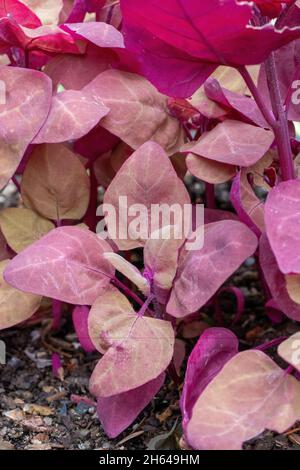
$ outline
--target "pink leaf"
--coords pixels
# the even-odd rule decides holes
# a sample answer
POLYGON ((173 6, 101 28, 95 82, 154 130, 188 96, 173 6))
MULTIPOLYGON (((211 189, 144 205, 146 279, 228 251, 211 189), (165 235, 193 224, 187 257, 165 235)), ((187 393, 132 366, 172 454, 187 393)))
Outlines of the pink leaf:
POLYGON ((136 314, 126 298, 116 288, 112 288, 102 295, 100 295, 92 307, 89 320, 89 330, 92 331, 91 337, 94 343, 94 338, 98 336, 99 340, 98 349, 102 349, 105 353, 96 366, 90 380, 90 392, 97 397, 111 397, 137 388, 158 377, 167 367, 172 359, 174 347, 174 333, 170 322, 136 314), (155 351, 155 360, 149 355, 149 351, 155 351))
POLYGON ((33 142, 37 144, 44 143, 55 143, 64 142, 70 140, 76 140, 87 134, 91 129, 95 127, 102 118, 108 114, 109 110, 100 99, 88 92, 69 90, 57 94, 53 96, 50 111, 47 120, 33 142))
POLYGON ((226 363, 222 370, 208 385, 198 399, 193 409, 192 415, 186 429, 186 437, 189 445, 195 449, 208 450, 240 450, 244 442, 260 434, 266 429, 282 433, 295 423, 300 417, 300 384, 295 378, 288 374, 279 367, 266 355, 262 352, 252 350, 239 353, 226 363))
POLYGON ((109 24, 102 22, 88 22, 84 23, 65 24, 64 29, 68 30, 75 33, 79 36, 89 41, 99 47, 118 48, 124 48, 124 42, 122 34, 113 26, 109 24))
POLYGON ((222 285, 239 267, 245 260, 255 252, 257 245, 257 238, 245 225, 239 222, 231 220, 225 220, 205 226, 205 233, 204 244, 203 249, 187 252, 181 261, 167 307, 167 312, 176 317, 183 317, 200 309, 215 293, 222 285))
POLYGON ((238 353, 238 341, 236 337, 231 331, 224 328, 209 328, 203 332, 189 357, 188 361, 183 390, 181 398, 181 407, 183 415, 183 427, 185 431, 191 417, 194 406, 204 390, 207 386, 220 371, 223 367, 234 355, 238 353))
POLYGON ((34 28, 38 27, 42 24, 39 19, 33 11, 26 5, 26 1, 22 2, 17 0, 6 0, 1 2, 0 7, 0 24, 2 19, 5 17, 11 18, 15 22, 21 25, 25 26, 29 28, 34 28))
POLYGON ((135 389, 110 397, 102 398, 98 398, 97 403, 97 412, 102 425, 108 437, 115 438, 131 424, 135 420, 139 413, 143 410, 159 391, 163 384, 165 379, 165 375, 163 372, 155 379, 135 389))
POLYGON ((216 101, 220 105, 226 108, 228 108, 237 113, 238 116, 241 120, 255 124, 263 128, 268 128, 269 126, 266 122, 261 112, 256 103, 252 98, 242 95, 233 92, 222 87, 218 81, 214 79, 208 79, 205 84, 204 87, 207 96, 212 100, 216 101))
MULTIPOLYGON (((108 223, 108 230, 112 239, 114 239, 120 249, 129 249, 143 245, 153 231, 161 227, 155 227, 153 230, 153 226, 157 220, 151 220, 151 206, 155 204, 167 204, 170 206, 177 203, 179 210, 182 209, 184 204, 190 204, 190 197, 182 181, 178 178, 174 169, 167 155, 159 145, 153 142, 147 142, 136 151, 123 165, 111 183, 106 192, 104 198, 104 203, 113 205, 116 210, 117 216, 117 233, 113 234, 113 228, 108 223), (141 215, 142 220, 140 225, 142 233, 131 236, 135 230, 134 222, 137 217, 128 215, 128 224, 123 220, 124 208, 121 212, 119 205, 120 197, 126 198, 128 208, 136 204, 142 204, 145 209, 141 215), (120 226, 125 224, 127 239, 121 238, 120 234, 120 226)), ((166 226, 173 222, 168 221, 166 226)))
POLYGON ((51 82, 47 76, 39 72, 19 68, 4 66, 0 66, 1 93, 0 110, 0 159, 1 165, 0 176, 0 188, 2 189, 13 175, 17 168, 24 154, 27 147, 32 141, 43 124, 48 114, 51 101, 51 82))
POLYGON ((259 250, 259 258, 261 267, 267 284, 271 292, 273 299, 281 311, 288 317, 297 321, 300 321, 300 305, 296 303, 289 297, 284 276, 280 271, 275 257, 265 234, 263 234, 260 239, 259 250))
POLYGON ((23 251, 10 262, 5 271, 5 280, 14 287, 22 291, 35 293, 67 302, 80 305, 90 305, 95 301, 101 291, 107 288, 114 271, 110 264, 102 256, 104 252, 111 251, 110 246, 89 230, 71 227, 61 227, 53 230, 23 251))
POLYGON ((88 318, 90 309, 86 306, 76 306, 73 311, 72 316, 73 323, 77 336, 82 347, 86 352, 92 352, 96 349, 90 339, 88 329, 88 318))
POLYGON ((300 217, 300 180, 291 180, 279 184, 270 191, 265 206, 265 215, 266 231, 270 244, 282 273, 286 274, 293 273, 300 273, 300 235, 299 231, 300 217))
MULTIPOLYGON (((222 64, 233 66, 248 65, 261 63, 269 56, 270 52, 299 37, 300 33, 299 28, 278 30, 270 23, 262 27, 254 26, 254 15, 253 4, 244 2, 239 4, 234 0, 228 0, 221 2, 217 0, 166 0, 162 3, 155 0, 149 0, 141 9, 139 0, 121 0, 121 5, 123 16, 123 29, 126 46, 140 55, 144 72, 151 81, 167 94, 183 97, 191 95, 205 80, 210 73, 201 73, 201 68, 222 64), (179 81, 171 61, 185 59, 186 67, 199 63, 198 73, 192 87, 187 87, 186 80, 179 81), (158 64, 164 73, 171 62, 168 79, 160 77, 158 64), (172 79, 176 74, 177 80, 172 79)), ((178 66, 178 70, 182 77, 182 72, 178 66)), ((193 79, 197 74, 195 69, 193 79)))
POLYGON ((184 146, 183 150, 218 162, 245 167, 252 165, 262 158, 269 149, 274 139, 273 132, 244 123, 230 120, 224 122, 219 124, 211 131, 204 134, 196 144, 190 143, 184 146))
POLYGON ((287 339, 280 344, 278 348, 278 353, 283 359, 294 367, 300 372, 300 332, 297 332, 287 339))
POLYGON ((259 200, 248 181, 247 174, 247 169, 240 171, 234 179, 231 187, 230 198, 235 210, 238 215, 240 220, 244 223, 258 236, 265 230, 264 217, 264 206, 263 202, 259 200))
POLYGON ((179 122, 170 115, 167 106, 167 98, 159 93, 149 82, 142 77, 135 74, 131 74, 115 70, 107 70, 98 76, 83 89, 100 98, 110 110, 109 114, 101 123, 102 126, 119 137, 132 148, 136 149, 147 141, 152 140, 159 144, 171 155, 179 150, 183 142, 183 132, 179 122))

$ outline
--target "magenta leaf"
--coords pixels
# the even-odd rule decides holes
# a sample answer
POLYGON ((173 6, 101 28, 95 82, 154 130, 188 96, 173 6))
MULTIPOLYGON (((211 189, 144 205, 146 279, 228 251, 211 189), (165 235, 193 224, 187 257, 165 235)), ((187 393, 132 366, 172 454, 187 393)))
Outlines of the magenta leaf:
POLYGON ((73 324, 79 341, 83 349, 87 352, 92 352, 96 349, 90 339, 88 329, 88 318, 90 309, 86 306, 76 306, 73 311, 72 316, 73 324))
POLYGON ((111 250, 110 246, 104 241, 88 230, 75 227, 62 227, 53 230, 24 250, 11 261, 5 270, 5 280, 12 286, 20 290, 46 296, 70 303, 81 305, 91 305, 102 291, 106 289, 115 270, 103 257, 103 253, 111 250))
POLYGON ((50 110, 46 122, 34 140, 35 144, 46 143, 58 143, 81 138, 97 125, 102 118, 108 114, 109 110, 102 101, 92 94, 85 91, 67 90, 53 96, 50 110))
POLYGON ((64 29, 68 30, 85 39, 99 47, 118 48, 124 48, 124 42, 122 34, 114 27, 110 24, 99 22, 89 22, 85 23, 81 23, 65 24, 64 29))
POLYGON ((207 386, 220 371, 225 364, 238 352, 238 341, 236 337, 231 331, 224 328, 209 328, 203 332, 189 357, 181 399, 181 407, 183 415, 183 428, 185 430, 192 415, 194 405, 207 386))
POLYGON ((282 433, 295 423, 300 417, 300 403, 299 399, 300 383, 293 377, 280 368, 274 361, 261 351, 250 350, 234 355, 224 366, 217 376, 207 385, 194 406, 191 418, 186 428, 185 436, 190 446, 195 449, 202 450, 240 450, 244 442, 260 434, 266 429, 282 433))
POLYGON ((155 379, 135 389, 114 396, 103 398, 98 398, 97 403, 97 412, 102 425, 108 437, 115 438, 131 424, 135 420, 139 413, 143 410, 159 391, 163 384, 165 379, 165 375, 163 372, 155 379))
POLYGON ((113 70, 107 70, 98 76, 83 89, 89 92, 101 99, 110 110, 109 115, 100 123, 103 127, 120 138, 132 148, 136 149, 149 140, 154 141, 161 145, 166 151, 170 155, 178 151, 183 143, 183 132, 179 122, 170 115, 167 106, 167 98, 161 94, 145 79, 139 75, 113 70))
MULTIPOLYGON (((254 26, 251 22, 254 18, 253 4, 244 2, 239 4, 234 0, 221 1, 217 0, 166 0, 163 5, 156 0, 150 0, 141 9, 139 0, 121 0, 121 4, 123 16, 123 30, 127 47, 140 55, 144 71, 153 83, 159 87, 161 80, 157 69, 154 73, 149 72, 148 59, 154 69, 153 57, 163 58, 167 63, 175 58, 184 58, 188 66, 193 62, 207 67, 220 64, 234 66, 249 65, 263 62, 269 55, 271 51, 278 48, 300 36, 300 28, 277 30, 270 23, 262 27, 254 26), (231 19, 226 23, 225 18, 231 19), (158 54, 162 49, 163 55, 158 54)), ((204 82, 208 75, 199 72, 197 79, 194 84, 194 88, 187 89, 185 81, 177 91, 179 96, 188 96, 204 82)), ((163 86, 166 93, 174 94, 174 88, 163 86)), ((170 66, 169 79, 169 85, 173 71, 170 66)))
POLYGON ((222 285, 238 268, 245 260, 255 252, 257 245, 257 238, 245 225, 239 222, 231 220, 226 220, 210 224, 205 227, 204 245, 202 249, 188 252, 182 257, 169 301, 167 305, 167 312, 176 317, 183 317, 196 311, 204 305, 216 292, 222 285))
POLYGON ((149 317, 135 313, 131 305, 124 295, 114 288, 110 288, 104 294, 100 295, 92 307, 89 319, 89 329, 91 338, 97 349, 104 353, 94 370, 90 380, 90 392, 97 397, 111 397, 137 388, 157 378, 168 366, 172 358, 174 349, 174 332, 170 322, 149 317), (155 360, 149 355, 149 351, 155 351, 155 360))
POLYGON ((222 87, 216 79, 208 79, 204 86, 205 92, 208 97, 213 100, 226 109, 230 109, 234 116, 236 112, 237 117, 243 121, 256 125, 263 128, 268 128, 269 126, 266 122, 260 110, 255 102, 252 98, 233 92, 222 87))
POLYGON ((262 158, 269 149, 274 139, 274 134, 270 131, 241 122, 231 120, 227 120, 219 124, 211 131, 204 134, 196 144, 192 143, 184 146, 184 152, 191 152, 194 154, 223 163, 245 167, 252 165, 262 158))
POLYGON ((51 100, 51 81, 47 76, 40 72, 18 68, 14 68, 6 66, 0 66, 1 93, 3 94, 0 104, 0 188, 2 189, 13 175, 17 168, 24 154, 27 147, 33 140, 47 117, 49 111, 51 100))
POLYGON ((295 302, 289 297, 286 285, 286 281, 284 276, 279 269, 276 259, 273 253, 266 235, 264 234, 260 237, 259 252, 259 258, 261 267, 267 284, 269 288, 274 301, 280 310, 288 317, 297 321, 300 321, 300 305, 295 302))
POLYGON ((272 249, 276 258, 280 271, 285 274, 296 273, 300 273, 300 235, 299 231, 300 217, 300 180, 291 180, 279 184, 270 191, 265 206, 265 214, 266 232, 272 249))
MULTIPOLYGON (((136 151, 123 165, 111 183, 106 192, 104 198, 104 203, 113 205, 117 213, 117 233, 114 233, 113 227, 108 224, 108 231, 120 249, 129 249, 144 245, 152 231, 163 227, 156 227, 152 230, 154 220, 151 220, 151 206, 155 204, 167 204, 171 206, 177 203, 179 208, 183 208, 183 204, 190 204, 190 197, 183 183, 178 177, 167 155, 157 143, 151 142, 147 142, 136 151), (146 210, 141 215, 143 221, 141 225, 142 229, 142 233, 134 233, 134 222, 137 217, 128 215, 128 227, 126 226, 128 237, 125 239, 119 235, 121 231, 122 211, 119 204, 120 196, 127 199, 127 208, 136 204, 142 204, 146 210)), ((170 225, 169 221, 166 225, 170 225)))

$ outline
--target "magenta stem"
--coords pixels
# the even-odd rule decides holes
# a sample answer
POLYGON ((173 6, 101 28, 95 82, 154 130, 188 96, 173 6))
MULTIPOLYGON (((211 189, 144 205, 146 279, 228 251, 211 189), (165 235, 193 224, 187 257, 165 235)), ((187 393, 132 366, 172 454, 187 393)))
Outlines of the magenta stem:
POLYGON ((285 340, 287 339, 287 336, 282 336, 280 337, 275 339, 271 341, 260 345, 254 348, 256 350, 264 351, 271 348, 276 346, 280 344, 285 340))
POLYGON ((216 208, 215 197, 215 189, 214 184, 208 183, 206 181, 205 186, 205 193, 206 207, 210 209, 214 209, 216 208))
POLYGON ((268 124, 273 128, 276 126, 276 122, 275 118, 273 114, 268 108, 265 103, 250 74, 245 66, 241 66, 238 70, 243 78, 259 108, 268 124))
POLYGON ((59 300, 53 299, 52 302, 52 314, 53 316, 52 329, 57 330, 59 330, 61 326, 62 312, 62 307, 63 303, 59 300))
POLYGON ((277 122, 273 128, 275 135, 278 149, 282 180, 288 181, 295 178, 295 173, 290 138, 287 115, 285 109, 284 103, 281 95, 274 53, 272 52, 265 63, 265 67, 268 83, 273 111, 277 122))
MULTIPOLYGON (((116 278, 113 278, 111 282, 117 287, 121 289, 126 295, 130 297, 138 304, 142 307, 144 306, 145 302, 144 302, 121 281, 115 277, 116 278)), ((148 306, 147 309, 151 315, 151 316, 155 316, 155 314, 148 306)))
POLYGON ((13 175, 12 180, 16 187, 19 192, 21 192, 21 188, 19 183, 15 175, 14 177, 13 175))
POLYGON ((297 370, 291 365, 289 365, 285 370, 285 374, 292 374, 297 370))

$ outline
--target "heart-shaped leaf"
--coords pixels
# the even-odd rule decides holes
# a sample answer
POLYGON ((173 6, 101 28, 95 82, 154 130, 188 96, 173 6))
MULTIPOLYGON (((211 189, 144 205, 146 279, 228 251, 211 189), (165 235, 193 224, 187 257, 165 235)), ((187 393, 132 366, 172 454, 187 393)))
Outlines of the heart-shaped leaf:
MULTIPOLYGON (((178 177, 167 155, 159 145, 153 142, 147 142, 129 157, 123 165, 109 186, 104 197, 104 203, 112 205, 116 211, 116 227, 109 224, 109 220, 107 217, 108 232, 120 249, 129 249, 144 245, 151 233, 165 225, 174 225, 173 220, 160 221, 153 217, 153 206, 158 209, 160 205, 175 209, 177 215, 182 212, 184 204, 190 204, 190 197, 183 183, 178 177), (135 207, 145 209, 135 216, 128 212, 135 207), (136 233, 137 228, 141 233, 136 233), (127 216, 124 218, 125 211, 127 216)), ((170 211, 170 219, 175 216, 170 211)))
POLYGON ((155 379, 133 390, 110 397, 102 398, 98 398, 97 403, 97 412, 102 425, 108 437, 115 438, 131 424, 135 420, 139 413, 143 410, 159 391, 163 384, 165 379, 165 373, 162 373, 155 379))
POLYGON ((180 263, 178 271, 167 307, 167 312, 176 317, 183 317, 198 310, 209 300, 222 285, 238 268, 245 260, 255 252, 257 245, 257 238, 245 225, 239 222, 231 220, 225 220, 223 221, 210 224, 205 227, 204 245, 202 249, 187 252, 180 263))
POLYGON ((167 98, 159 93, 148 81, 141 76, 115 70, 107 70, 98 76, 83 89, 100 98, 103 102, 110 110, 109 114, 101 123, 102 126, 119 137, 132 148, 136 149, 149 140, 155 141, 163 147, 170 156, 178 151, 183 142, 183 132, 177 119, 173 118, 168 111, 167 104, 167 98))
POLYGON ((181 398, 181 407, 183 415, 183 428, 185 430, 191 418, 194 406, 200 396, 207 386, 220 371, 223 367, 234 355, 238 353, 238 341, 236 337, 231 331, 224 328, 209 328, 203 332, 189 357, 188 361, 183 390, 181 398))
POLYGON ((278 354, 287 362, 293 366, 300 372, 300 332, 298 332, 293 335, 281 343, 278 348, 278 354))
POLYGON ((99 98, 86 91, 67 90, 53 96, 49 114, 45 123, 34 140, 35 144, 46 143, 56 143, 79 139, 86 134, 99 123, 102 118, 108 114, 109 110, 99 98))
POLYGON ((89 41, 99 47, 118 48, 124 48, 124 42, 122 34, 113 26, 110 24, 99 21, 95 22, 77 23, 68 24, 64 24, 64 28, 75 33, 79 36, 89 41))
POLYGON ((0 212, 0 225, 2 232, 5 237, 8 244, 16 253, 18 253, 46 234, 54 228, 54 224, 51 222, 41 217, 31 210, 23 208, 8 208, 0 212))
POLYGON ((90 181, 87 172, 77 156, 63 144, 47 144, 36 147, 29 159, 22 178, 21 187, 22 196, 25 206, 52 220, 71 219, 80 220, 84 215, 88 207, 90 194, 90 181))
POLYGON ((277 261, 280 271, 285 274, 296 273, 300 273, 300 234, 299 230, 300 218, 300 180, 291 180, 280 183, 270 191, 265 206, 265 214, 266 232, 271 246, 277 261))
MULTIPOLYGON (((135 389, 158 377, 167 367, 172 359, 174 346, 174 332, 170 322, 156 319, 136 314, 130 304, 126 307, 127 299, 118 290, 112 289, 99 297, 93 305, 91 311, 91 320, 89 319, 89 330, 95 316, 98 329, 98 336, 101 348, 106 351, 94 370, 90 380, 90 387, 91 393, 98 397, 109 397, 135 389), (149 355, 149 351, 155 351, 155 360, 149 355)), ((96 332, 97 328, 93 324, 92 330, 96 332)))
POLYGON ((300 384, 295 378, 288 374, 278 366, 264 352, 251 350, 239 353, 227 362, 219 374, 210 382, 198 399, 193 409, 192 415, 186 429, 186 437, 189 443, 194 449, 209 450, 240 450, 244 442, 258 435, 267 429, 282 433, 297 421, 300 417, 300 384))
POLYGON ((69 226, 71 227, 61 227, 53 230, 24 250, 9 263, 5 270, 5 280, 12 286, 22 291, 34 293, 66 302, 81 305, 91 305, 102 291, 108 287, 111 278, 114 274, 114 269, 103 257, 103 253, 112 249, 104 240, 99 239, 96 235, 88 230, 69 226))
POLYGON ((41 300, 41 296, 26 293, 15 289, 6 283, 3 277, 4 270, 10 261, 8 260, 0 261, 0 330, 11 327, 26 320, 32 316, 40 306, 41 300))
POLYGON ((0 160, 1 164, 0 177, 0 189, 5 186, 16 170, 22 158, 27 147, 32 141, 42 126, 48 114, 50 106, 52 91, 51 80, 45 75, 37 71, 5 66, 0 66, 1 95, 0 106, 0 160))
POLYGON ((231 165, 235 165, 245 167, 252 165, 262 158, 269 149, 274 139, 273 132, 248 124, 231 120, 227 120, 222 123, 218 124, 213 130, 204 134, 196 144, 192 143, 187 144, 181 149, 187 152, 191 152, 202 157, 231 165))

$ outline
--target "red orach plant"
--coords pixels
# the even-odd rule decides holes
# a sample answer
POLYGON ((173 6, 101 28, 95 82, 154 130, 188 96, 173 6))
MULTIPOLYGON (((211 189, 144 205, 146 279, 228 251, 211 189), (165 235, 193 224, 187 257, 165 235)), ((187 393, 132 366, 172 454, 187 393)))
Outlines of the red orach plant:
MULTIPOLYGON (((218 312, 218 295, 226 290, 237 298, 237 312, 233 324, 239 321, 244 307, 243 293, 235 286, 222 286, 248 258, 254 257, 266 298, 265 314, 280 321, 285 316, 300 323, 300 213, 299 148, 295 123, 300 120, 300 4, 294 0, 252 0, 147 0, 141 9, 140 0, 39 0, 0 0, 0 179, 1 191, 11 180, 16 184, 23 205, 0 212, 1 239, 0 326, 2 330, 26 321, 39 310, 43 296, 52 300, 53 328, 59 329, 63 312, 70 311, 78 338, 85 352, 98 351, 101 356, 90 378, 90 391, 97 399, 98 414, 107 435, 114 438, 127 428, 160 390, 168 374, 177 386, 181 379, 179 369, 186 355, 180 338, 182 327, 193 329, 201 320, 201 309, 213 302, 218 312), (185 182, 186 173, 206 183, 204 226, 192 217, 193 230, 203 230, 205 245, 189 251, 187 236, 178 237, 175 225, 160 220, 155 230, 148 228, 152 205, 163 204, 180 210, 193 201, 185 182), (98 211, 100 187, 104 193, 103 203, 116 209, 117 230, 122 220, 119 198, 126 198, 129 207, 144 207, 146 216, 140 221, 140 237, 132 232, 124 239, 98 211), (230 183, 233 212, 216 209, 214 191, 219 183, 230 183), (106 241, 97 232, 98 221, 108 227, 106 241)), ((229 328, 214 326, 203 331, 187 360, 181 400, 184 441, 192 449, 240 449, 244 443, 267 429, 282 433, 300 419, 300 332, 239 353, 239 340, 229 328), (267 351, 277 344, 280 357, 289 365, 280 368, 267 351)), ((58 356, 52 359, 56 377, 61 365, 58 356)), ((134 222, 134 213, 129 214, 128 223, 134 222)))

